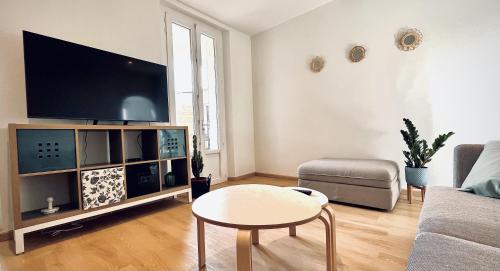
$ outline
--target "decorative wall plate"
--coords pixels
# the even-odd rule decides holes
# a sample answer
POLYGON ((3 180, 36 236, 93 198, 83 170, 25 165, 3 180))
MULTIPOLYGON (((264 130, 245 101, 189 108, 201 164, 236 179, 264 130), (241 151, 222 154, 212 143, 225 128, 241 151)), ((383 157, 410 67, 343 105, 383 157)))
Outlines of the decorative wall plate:
POLYGON ((349 56, 350 60, 353 62, 359 62, 365 58, 366 53, 366 49, 362 46, 354 46, 351 50, 349 56))
POLYGON ((399 49, 405 51, 413 50, 417 48, 422 42, 423 40, 423 36, 421 32, 417 29, 408 29, 400 34, 398 38, 397 43, 399 49))
POLYGON ((321 57, 317 56, 313 58, 310 63, 310 70, 315 73, 319 73, 324 67, 325 63, 325 60, 321 57))

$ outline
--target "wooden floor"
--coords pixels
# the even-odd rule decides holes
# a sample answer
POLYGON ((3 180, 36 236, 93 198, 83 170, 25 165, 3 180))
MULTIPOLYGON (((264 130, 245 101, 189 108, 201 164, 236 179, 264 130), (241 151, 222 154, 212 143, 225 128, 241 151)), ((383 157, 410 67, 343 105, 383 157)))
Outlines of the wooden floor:
MULTIPOLYGON (((176 200, 168 200, 143 206, 101 217, 83 223, 83 229, 61 234, 54 237, 38 232, 26 236, 26 252, 18 257, 13 254, 13 241, 0 243, 0 271, 13 270, 121 270, 125 271, 142 270, 169 270, 174 271, 197 270, 196 222, 192 215, 190 204, 186 204, 186 198, 176 200)), ((407 204, 406 195, 404 192, 392 213, 338 204, 332 204, 336 212, 337 228, 338 270, 405 270, 407 260, 416 231, 421 202, 415 199, 412 205, 407 204)), ((253 247, 253 260, 254 270, 325 270, 324 227, 319 220, 297 228, 297 237, 289 237, 286 229, 261 231, 260 244, 253 247)), ((206 230, 207 266, 209 270, 220 271, 235 270, 235 230, 207 225, 206 230)), ((295 181, 258 177, 254 177, 240 181, 231 181, 230 184, 255 183, 262 183, 286 186, 296 185, 295 181)))

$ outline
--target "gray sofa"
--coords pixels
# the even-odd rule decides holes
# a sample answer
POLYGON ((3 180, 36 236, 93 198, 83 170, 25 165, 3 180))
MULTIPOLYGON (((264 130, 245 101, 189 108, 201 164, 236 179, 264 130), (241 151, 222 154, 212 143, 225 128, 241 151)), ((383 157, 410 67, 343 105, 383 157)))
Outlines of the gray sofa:
POLYGON ((500 200, 455 190, 460 187, 483 150, 483 145, 460 145, 455 148, 454 175, 454 188, 444 187, 430 187, 427 193, 420 217, 419 228, 408 263, 407 270, 413 271, 454 270, 452 271, 469 270, 479 271, 486 270, 500 270, 500 200))

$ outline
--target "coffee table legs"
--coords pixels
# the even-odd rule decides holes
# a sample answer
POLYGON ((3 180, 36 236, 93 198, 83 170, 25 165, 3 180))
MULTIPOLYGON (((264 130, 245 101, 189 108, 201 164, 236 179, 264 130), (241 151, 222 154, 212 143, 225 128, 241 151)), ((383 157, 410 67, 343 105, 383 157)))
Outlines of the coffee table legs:
MULTIPOLYGON (((336 270, 336 234, 335 217, 334 212, 330 205, 326 205, 328 206, 323 207, 323 211, 328 215, 327 227, 329 228, 330 235, 329 233, 329 242, 327 239, 327 254, 331 255, 327 257, 327 261, 330 260, 331 262, 331 267, 329 267, 327 262, 327 269, 328 271, 332 270, 336 270)), ((289 226, 289 236, 296 236, 296 226, 289 226)), ((324 216, 319 218, 324 222, 324 216)))
MULTIPOLYGON (((237 240, 236 244, 237 248, 237 271, 252 271, 252 237, 253 233, 251 230, 243 230, 239 229, 237 235, 237 240)), ((258 236, 258 231, 253 231, 257 233, 258 236)))
POLYGON ((330 234, 331 240, 331 258, 333 270, 336 270, 336 224, 334 212, 332 207, 328 205, 324 207, 323 208, 323 212, 324 210, 327 214, 330 221, 330 226, 331 236, 330 234))
POLYGON ((252 231, 252 237, 251 235, 252 244, 256 245, 259 244, 259 230, 257 229, 253 230, 252 231))
MULTIPOLYGON (((252 244, 259 244, 259 229, 251 230, 243 230, 239 229, 237 235, 237 271, 252 271, 252 244)), ((322 209, 326 213, 327 217, 322 214, 319 218, 325 225, 326 243, 327 271, 336 271, 336 245, 335 222, 335 216, 333 210, 330 206, 327 206, 322 209)), ((198 259, 199 270, 204 270, 206 260, 205 249, 205 233, 204 222, 197 218, 198 259)), ((296 226, 289 226, 289 232, 290 236, 296 236, 296 226)))
MULTIPOLYGON (((252 271, 252 244, 258 244, 258 230, 238 230, 237 237, 237 271, 252 271)), ((198 262, 199 270, 204 270, 206 262, 205 247, 205 232, 204 223, 201 219, 197 219, 197 230, 198 252, 198 262)))
POLYGON ((332 249, 331 240, 332 242, 331 233, 331 229, 330 224, 327 218, 325 218, 322 214, 319 218, 324 224, 325 225, 326 241, 326 249, 327 267, 327 271, 333 271, 332 258, 332 249))
POLYGON ((204 223, 201 219, 197 219, 197 231, 198 251, 198 261, 199 269, 202 270, 205 266, 206 259, 205 250, 205 232, 204 223))

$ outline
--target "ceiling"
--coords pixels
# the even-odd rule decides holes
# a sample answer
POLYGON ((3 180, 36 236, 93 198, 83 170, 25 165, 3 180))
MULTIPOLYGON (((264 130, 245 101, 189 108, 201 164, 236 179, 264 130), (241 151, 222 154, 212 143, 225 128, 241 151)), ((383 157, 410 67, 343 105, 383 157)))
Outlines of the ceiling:
POLYGON ((332 0, 180 0, 185 4, 230 26, 248 34, 253 35, 271 28, 288 20, 303 14, 331 1, 332 0))

